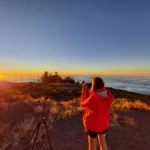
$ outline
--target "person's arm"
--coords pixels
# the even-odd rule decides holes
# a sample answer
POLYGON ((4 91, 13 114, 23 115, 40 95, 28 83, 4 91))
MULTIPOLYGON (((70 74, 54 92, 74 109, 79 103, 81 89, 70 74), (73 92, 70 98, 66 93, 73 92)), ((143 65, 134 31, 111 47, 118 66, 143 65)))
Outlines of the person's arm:
POLYGON ((82 87, 81 100, 81 101, 85 101, 87 97, 87 91, 88 93, 87 89, 83 89, 82 87))
POLYGON ((84 97, 81 97, 81 99, 80 103, 82 107, 88 107, 92 108, 93 106, 93 101, 94 103, 93 98, 95 96, 92 95, 87 98, 85 100, 84 97), (83 98, 83 99, 82 100, 82 98, 83 98))
POLYGON ((88 89, 86 84, 83 80, 82 87, 81 100, 82 101, 84 101, 87 97, 87 95, 88 89))
POLYGON ((85 82, 83 80, 82 87, 82 91, 81 96, 80 103, 82 107, 87 107, 85 106, 91 107, 93 100, 92 102, 93 96, 89 96, 89 93, 88 88, 85 82))

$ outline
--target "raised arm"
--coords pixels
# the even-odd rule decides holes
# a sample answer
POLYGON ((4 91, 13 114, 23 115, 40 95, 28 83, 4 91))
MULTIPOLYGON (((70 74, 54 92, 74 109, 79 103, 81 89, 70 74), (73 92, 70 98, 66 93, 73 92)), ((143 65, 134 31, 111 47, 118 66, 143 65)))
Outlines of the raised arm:
POLYGON ((82 84, 82 91, 81 96, 80 103, 82 107, 87 107, 85 106, 91 107, 93 100, 92 102, 93 96, 91 96, 93 95, 89 96, 89 91, 87 86, 85 82, 82 84))
POLYGON ((83 101, 88 97, 87 92, 88 94, 88 89, 86 84, 83 80, 82 87, 81 100, 82 101, 83 101))
POLYGON ((87 107, 92 108, 93 106, 93 105, 94 99, 93 101, 94 96, 92 95, 85 99, 84 100, 84 95, 82 96, 81 94, 81 99, 80 103, 82 107, 87 107), (82 100, 82 98, 83 98, 83 99, 82 100))

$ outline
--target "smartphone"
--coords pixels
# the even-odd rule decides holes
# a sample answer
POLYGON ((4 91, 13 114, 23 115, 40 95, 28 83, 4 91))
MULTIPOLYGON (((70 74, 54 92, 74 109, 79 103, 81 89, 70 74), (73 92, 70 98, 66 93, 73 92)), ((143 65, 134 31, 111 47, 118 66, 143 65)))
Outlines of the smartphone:
POLYGON ((83 80, 82 83, 83 84, 86 82, 83 80))

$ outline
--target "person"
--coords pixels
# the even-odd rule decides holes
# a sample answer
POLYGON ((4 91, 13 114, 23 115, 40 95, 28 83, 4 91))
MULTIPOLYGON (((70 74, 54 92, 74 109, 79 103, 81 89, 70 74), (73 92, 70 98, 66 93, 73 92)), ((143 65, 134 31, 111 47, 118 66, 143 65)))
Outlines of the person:
POLYGON ((96 150, 97 146, 97 142, 98 142, 100 150, 107 150, 106 138, 106 134, 108 130, 109 126, 109 120, 111 104, 113 100, 113 96, 110 91, 105 88, 104 86, 104 82, 102 79, 102 78, 97 77, 92 79, 92 84, 90 90, 88 90, 88 88, 85 82, 82 83, 82 87, 81 100, 80 99, 81 106, 85 108, 83 118, 83 124, 86 132, 88 136, 88 144, 89 150, 96 150), (87 94, 88 92, 88 96, 87 94))

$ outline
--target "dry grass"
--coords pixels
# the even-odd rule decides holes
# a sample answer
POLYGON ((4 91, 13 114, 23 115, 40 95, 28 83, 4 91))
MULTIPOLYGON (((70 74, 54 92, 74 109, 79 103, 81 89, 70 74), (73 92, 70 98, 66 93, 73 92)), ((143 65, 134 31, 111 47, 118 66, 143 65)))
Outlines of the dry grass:
POLYGON ((121 98, 119 98, 115 100, 112 106, 113 109, 129 110, 141 110, 150 111, 150 105, 147 104, 139 100, 133 101, 128 101, 130 100, 123 98, 125 99, 121 98))
MULTIPOLYGON (((78 114, 83 111, 83 109, 81 106, 80 108, 79 99, 75 99, 66 101, 62 101, 58 102, 55 100, 48 99, 47 102, 48 104, 49 102, 50 115, 52 119, 53 122, 53 120, 57 121, 56 120, 69 118, 73 116, 78 114)), ((35 109, 36 112, 42 112, 42 108, 43 102, 39 99, 38 99, 39 101, 36 100, 37 103, 39 103, 35 109)))
POLYGON ((134 117, 126 116, 123 118, 125 119, 125 123, 130 126, 133 127, 137 127, 137 125, 134 117))
MULTIPOLYGON (((41 114, 43 106, 43 102, 45 101, 45 97, 38 98, 34 98, 27 94, 23 94, 19 92, 14 90, 15 91, 6 91, 0 94, 0 111, 1 109, 0 118, 0 148, 1 150, 6 149, 10 149, 14 147, 26 139, 31 131, 35 122, 36 118, 41 114), (12 116, 14 123, 13 121, 13 125, 10 120, 3 122, 3 118, 10 118, 10 116, 12 116), (18 110, 20 110, 20 114, 23 114, 23 116, 18 122, 18 114, 19 114, 18 110), (29 115, 28 111, 32 110, 33 108, 34 114, 32 111, 32 115, 28 116, 29 115), (16 114, 12 112, 17 112, 16 114), (24 109, 21 108, 23 107, 24 109)), ((50 113, 49 111, 49 116, 48 121, 49 129, 52 128, 52 123, 58 120, 71 118, 76 115, 80 114, 84 109, 80 106, 79 101, 81 101, 77 98, 66 100, 65 101, 50 99, 46 99, 47 103, 47 107, 49 107, 50 113)), ((139 100, 134 101, 130 101, 127 99, 123 99, 117 98, 113 103, 112 107, 113 109, 111 113, 111 125, 117 127, 121 125, 120 120, 124 123, 130 126, 135 127, 137 126, 134 118, 130 116, 120 116, 113 110, 143 110, 148 111, 150 110, 150 106, 143 102, 139 100)), ((42 136, 46 133, 42 129, 40 133, 40 135, 38 141, 40 141, 42 136)))
POLYGON ((119 120, 118 122, 119 118, 119 117, 117 113, 113 112, 111 112, 111 119, 110 117, 111 122, 111 126, 114 127, 118 127, 119 125, 119 120))

